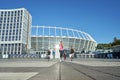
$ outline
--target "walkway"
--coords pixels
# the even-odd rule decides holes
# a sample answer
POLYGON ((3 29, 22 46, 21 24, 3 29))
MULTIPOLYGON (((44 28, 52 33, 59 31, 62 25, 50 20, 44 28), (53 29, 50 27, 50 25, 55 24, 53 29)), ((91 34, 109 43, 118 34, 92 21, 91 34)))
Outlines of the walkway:
POLYGON ((107 60, 89 59, 77 59, 73 61, 68 60, 64 62, 60 62, 53 60, 55 61, 49 61, 49 62, 46 60, 0 60, 0 80, 120 80, 120 61, 118 60, 111 60, 113 59, 107 60), (105 64, 109 64, 108 66, 105 64))

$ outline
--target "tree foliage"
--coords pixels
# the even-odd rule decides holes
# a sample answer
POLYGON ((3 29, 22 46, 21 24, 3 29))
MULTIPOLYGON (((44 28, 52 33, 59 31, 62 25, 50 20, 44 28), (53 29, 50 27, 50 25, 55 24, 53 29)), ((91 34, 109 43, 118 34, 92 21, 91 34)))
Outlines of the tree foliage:
POLYGON ((101 49, 110 48, 117 45, 120 45, 120 39, 117 39, 115 36, 112 43, 103 44, 99 44, 97 45, 97 49, 101 49))
POLYGON ((115 46, 116 45, 120 45, 120 39, 117 39, 115 36, 113 43, 110 45, 115 46))

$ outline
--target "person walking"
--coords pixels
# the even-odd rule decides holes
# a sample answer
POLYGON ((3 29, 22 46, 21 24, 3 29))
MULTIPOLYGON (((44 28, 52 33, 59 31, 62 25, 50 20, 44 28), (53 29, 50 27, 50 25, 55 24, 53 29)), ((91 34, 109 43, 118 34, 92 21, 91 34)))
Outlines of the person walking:
POLYGON ((73 47, 71 47, 70 54, 71 62, 73 60, 74 56, 74 51, 73 47))
POLYGON ((51 52, 48 48, 47 55, 48 62, 50 60, 50 56, 51 52))
POLYGON ((64 55, 64 62, 66 59, 66 52, 64 51, 63 57, 64 55))
POLYGON ((55 58, 55 50, 54 48, 52 52, 53 58, 54 60, 55 58))
POLYGON ((61 63, 64 51, 64 46, 61 40, 59 46, 60 57, 60 61, 61 63))

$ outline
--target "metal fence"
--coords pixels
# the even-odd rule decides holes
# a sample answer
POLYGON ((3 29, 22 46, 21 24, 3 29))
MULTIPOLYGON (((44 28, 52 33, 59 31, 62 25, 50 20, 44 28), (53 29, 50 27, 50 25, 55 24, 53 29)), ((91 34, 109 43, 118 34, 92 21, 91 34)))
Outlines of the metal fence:
POLYGON ((41 58, 41 55, 39 54, 5 54, 3 55, 2 55, 1 59, 26 59, 33 58, 37 59, 41 58))

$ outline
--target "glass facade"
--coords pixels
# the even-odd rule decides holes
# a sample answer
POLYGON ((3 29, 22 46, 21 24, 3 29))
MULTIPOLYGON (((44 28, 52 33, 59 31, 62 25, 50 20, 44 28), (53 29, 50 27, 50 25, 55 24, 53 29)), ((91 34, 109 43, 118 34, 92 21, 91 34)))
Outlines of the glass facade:
POLYGON ((59 27, 43 26, 33 26, 32 29, 31 43, 31 47, 34 51, 38 52, 42 50, 53 49, 57 47, 55 46, 60 44, 59 43, 62 39, 62 41, 64 45, 65 50, 69 50, 71 47, 72 45, 73 47, 74 48, 76 52, 80 52, 84 49, 86 51, 94 51, 97 45, 96 41, 88 34, 84 32, 77 30, 66 28, 59 27))

